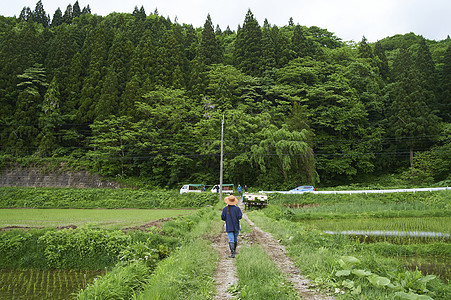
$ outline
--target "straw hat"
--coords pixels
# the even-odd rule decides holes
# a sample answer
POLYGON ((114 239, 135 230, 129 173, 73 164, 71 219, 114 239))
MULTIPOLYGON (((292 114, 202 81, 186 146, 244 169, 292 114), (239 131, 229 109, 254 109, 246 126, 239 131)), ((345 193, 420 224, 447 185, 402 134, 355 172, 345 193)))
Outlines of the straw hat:
POLYGON ((224 200, 226 204, 230 205, 234 205, 238 204, 238 200, 235 196, 231 195, 227 197, 224 200))

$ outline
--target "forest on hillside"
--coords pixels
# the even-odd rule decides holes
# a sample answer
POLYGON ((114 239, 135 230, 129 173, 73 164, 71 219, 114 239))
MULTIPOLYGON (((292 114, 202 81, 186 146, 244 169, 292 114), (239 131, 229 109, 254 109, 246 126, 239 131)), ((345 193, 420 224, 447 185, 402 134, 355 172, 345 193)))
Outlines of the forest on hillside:
POLYGON ((92 15, 89 6, 82 9, 77 2, 54 12, 52 19, 39 0, 34 10, 25 7, 17 18, 0 16, 0 157, 2 166, 24 159, 30 162, 44 159, 60 163, 75 162, 101 175, 144 178, 156 186, 173 187, 186 182, 212 184, 217 183, 219 172, 221 125, 224 116, 224 182, 274 188, 285 188, 309 183, 327 185, 352 182, 369 174, 403 173, 413 184, 426 184, 451 179, 451 38, 440 41, 428 40, 413 33, 389 37, 371 44, 363 36, 361 42, 345 42, 326 29, 295 24, 291 18, 285 26, 272 25, 267 21, 259 25, 250 9, 236 30, 220 28, 207 15, 203 28, 197 28, 160 16, 157 10, 149 14, 141 6, 130 13, 113 13, 106 16, 92 15))

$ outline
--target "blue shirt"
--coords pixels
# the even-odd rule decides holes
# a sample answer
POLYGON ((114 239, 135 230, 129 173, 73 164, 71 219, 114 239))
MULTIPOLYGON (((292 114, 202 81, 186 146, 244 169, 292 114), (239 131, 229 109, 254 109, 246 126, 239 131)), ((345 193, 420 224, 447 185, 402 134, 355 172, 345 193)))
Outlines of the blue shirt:
POLYGON ((226 224, 226 232, 239 231, 240 231, 240 226, 239 221, 242 217, 242 213, 240 208, 234 205, 232 206, 227 205, 229 206, 224 207, 223 212, 222 210, 221 218, 226 224))

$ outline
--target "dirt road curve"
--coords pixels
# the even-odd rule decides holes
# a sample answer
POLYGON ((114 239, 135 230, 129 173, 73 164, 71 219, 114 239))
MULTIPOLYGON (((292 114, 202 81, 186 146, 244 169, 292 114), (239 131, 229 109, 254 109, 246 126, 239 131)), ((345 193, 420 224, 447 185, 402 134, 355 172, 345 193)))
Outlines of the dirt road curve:
MULTIPOLYGON (((314 289, 310 281, 301 275, 299 270, 290 258, 286 256, 284 246, 274 239, 271 234, 265 232, 258 228, 244 213, 243 218, 252 227, 252 233, 248 235, 244 235, 240 234, 240 238, 239 243, 243 241, 250 243, 259 243, 265 250, 282 272, 286 274, 287 278, 292 282, 294 288, 299 294, 302 299, 310 299, 314 300, 325 299, 334 299, 334 297, 324 295, 314 289)), ((238 280, 236 273, 236 268, 234 264, 234 260, 227 257, 230 253, 228 246, 227 236, 224 231, 220 236, 215 237, 212 242, 214 247, 217 249, 220 259, 215 276, 215 280, 217 284, 215 300, 232 299, 236 298, 227 291, 233 284, 237 284, 238 280)), ((239 254, 240 243, 236 252, 239 254)))

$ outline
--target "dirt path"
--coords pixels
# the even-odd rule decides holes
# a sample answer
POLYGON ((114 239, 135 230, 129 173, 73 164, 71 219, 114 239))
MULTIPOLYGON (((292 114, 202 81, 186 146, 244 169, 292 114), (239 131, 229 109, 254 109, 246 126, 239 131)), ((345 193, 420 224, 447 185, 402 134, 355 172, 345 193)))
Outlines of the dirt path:
MULTIPOLYGON (((244 212, 243 218, 252 228, 251 234, 240 234, 239 243, 237 254, 239 254, 240 243, 246 242, 249 243, 258 243, 262 246, 278 267, 287 277, 292 283, 294 288, 299 294, 302 299, 334 299, 333 297, 324 295, 314 289, 315 286, 306 278, 301 275, 299 270, 290 258, 285 255, 286 251, 283 245, 282 245, 272 237, 272 235, 263 231, 254 224, 244 212)), ((230 251, 228 247, 228 240, 225 231, 211 241, 218 252, 220 259, 215 276, 215 280, 217 284, 216 289, 216 300, 229 299, 234 299, 236 298, 227 291, 233 284, 237 284, 238 280, 236 273, 236 268, 233 259, 228 258, 230 251)))
POLYGON ((228 239, 226 234, 224 230, 220 235, 215 237, 212 244, 214 248, 216 248, 220 258, 215 275, 216 289, 216 295, 215 300, 236 299, 236 297, 231 294, 227 291, 233 284, 237 284, 238 280, 236 273, 236 268, 234 264, 234 259, 227 258, 230 253, 228 245, 228 239))

